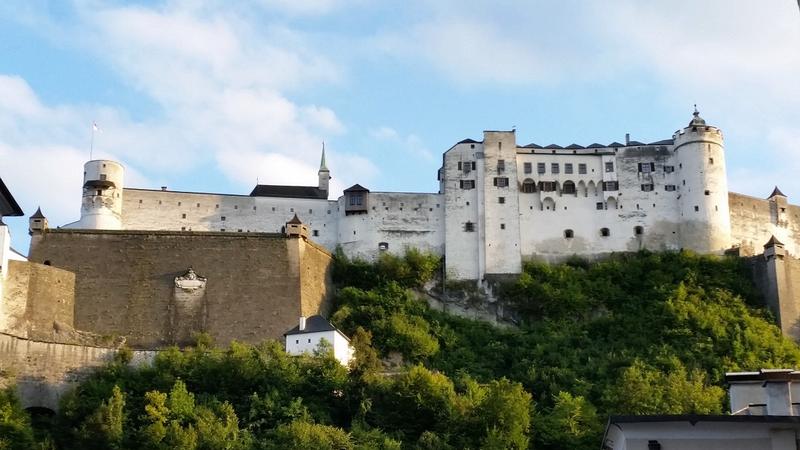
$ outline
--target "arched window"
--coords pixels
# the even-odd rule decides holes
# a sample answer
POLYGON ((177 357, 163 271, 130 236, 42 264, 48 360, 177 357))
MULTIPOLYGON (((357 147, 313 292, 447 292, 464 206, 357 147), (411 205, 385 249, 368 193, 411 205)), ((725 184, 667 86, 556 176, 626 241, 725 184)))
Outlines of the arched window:
POLYGON ((572 181, 565 181, 562 186, 562 193, 565 194, 576 194, 576 186, 574 182, 572 181))
POLYGON ((610 236, 610 232, 609 228, 604 228, 606 227, 602 228, 601 227, 600 233, 602 237, 608 237, 610 236))
POLYGON ((542 210, 549 211, 555 211, 555 206, 556 208, 555 202, 552 198, 548 197, 542 201, 542 210))
POLYGON ((613 197, 609 197, 606 201, 606 209, 611 210, 617 209, 618 205, 617 199, 613 197))
POLYGON ((572 229, 568 229, 564 230, 564 236, 566 239, 570 239, 574 237, 574 233, 572 229))
POLYGON ((641 226, 637 226, 635 227, 634 228, 634 233, 636 236, 640 236, 643 235, 644 231, 644 228, 641 226))
POLYGON ((530 178, 526 178, 523 182, 522 187, 522 192, 525 193, 535 193, 536 191, 536 186, 535 182, 531 179, 530 178))

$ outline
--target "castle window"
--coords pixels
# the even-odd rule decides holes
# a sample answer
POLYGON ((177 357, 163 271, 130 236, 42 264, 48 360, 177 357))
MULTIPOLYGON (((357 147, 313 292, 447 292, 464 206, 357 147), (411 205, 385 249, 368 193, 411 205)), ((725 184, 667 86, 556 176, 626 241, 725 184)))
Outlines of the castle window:
POLYGON ((587 174, 587 165, 584 163, 579 163, 578 168, 578 173, 581 174, 587 174))
POLYGON ((709 194, 710 196, 710 190, 705 190, 704 193, 704 195, 708 196, 709 194))
POLYGON ((604 210, 605 208, 604 202, 597 202, 596 205, 596 209, 599 210, 604 210))
POLYGON ((505 230, 505 224, 503 223, 500 224, 500 229, 503 230, 505 230))
POLYGON ((102 164, 102 167, 105 168, 106 168, 106 164, 102 164))
POLYGON ((682 163, 679 163, 679 168, 682 169, 682 163))
POLYGON ((508 187, 509 183, 509 179, 506 177, 495 177, 494 180, 494 186, 501 187, 508 187))
POLYGON ((534 181, 530 179, 526 179, 523 181, 522 188, 522 192, 525 193, 535 193, 536 191, 536 186, 534 181))
POLYGON ((619 190, 619 186, 618 181, 604 181, 603 184, 603 191, 617 191, 619 190))
POLYGON ((571 163, 565 163, 564 168, 565 169, 564 173, 567 174, 573 174, 573 164, 571 163))
POLYGON ((682 184, 685 186, 686 185, 686 181, 684 180, 682 180, 682 184))
POLYGON ((241 232, 244 230, 242 229, 238 229, 237 232, 241 232))
POLYGON ((319 230, 312 230, 312 236, 318 237, 319 235, 319 230))
POLYGON ((179 206, 183 205, 181 204, 183 203, 179 201, 177 204, 179 206))
POLYGON ((184 212, 182 215, 182 219, 185 219, 186 218, 186 214, 184 212))
POLYGON ((665 165, 664 168, 664 172, 667 173, 673 173, 675 169, 674 166, 670 165, 665 165))
POLYGON ((545 174, 546 170, 546 166, 545 163, 537 163, 537 173, 540 174, 545 174))
POLYGON ((142 199, 139 199, 139 204, 142 204, 143 200, 142 202, 142 199))
POLYGON ((641 173, 650 173, 655 171, 655 164, 654 162, 651 162, 647 163, 638 163, 638 171, 641 173))
POLYGON ((551 182, 540 181, 539 184, 539 190, 543 192, 552 192, 556 191, 556 182, 551 182))
POLYGON ((695 205, 694 207, 694 211, 697 212, 699 212, 699 206, 695 205))
POLYGON ((227 230, 225 228, 221 228, 220 231, 220 232, 224 232, 227 230))
POLYGON ((459 180, 460 188, 463 189, 474 189, 475 187, 475 180, 459 180))
POLYGON ((464 231, 467 232, 474 232, 475 230, 475 224, 472 222, 469 221, 464 224, 464 231))
POLYGON ((294 207, 290 208, 290 212, 294 212, 294 208, 292 208, 294 207))
POLYGON ((612 162, 606 162, 605 165, 605 172, 614 172, 614 163, 612 162))
POLYGON ((105 174, 100 174, 100 180, 103 181, 107 180, 107 175, 105 174))
POLYGON ((186 231, 186 227, 181 227, 181 231, 186 231))
POLYGON ((162 203, 162 202, 160 199, 158 203, 160 206, 162 203))
POLYGON ((644 231, 644 228, 641 226, 638 226, 634 227, 634 234, 638 236, 643 235, 644 231))
POLYGON ((676 186, 671 184, 667 184, 669 185, 665 185, 665 190, 668 191, 676 191, 676 186))
POLYGON ((238 210, 238 205, 234 205, 234 209, 237 210, 238 210))
POLYGON ((309 214, 313 214, 313 210, 311 209, 309 209, 309 214))
POLYGON ((300 339, 296 340, 296 344, 299 344, 299 340, 300 339))
POLYGON ((641 186, 641 190, 645 192, 650 192, 654 190, 654 186, 651 182, 650 184, 642 184, 641 186))
POLYGON ((215 204, 215 209, 218 209, 219 208, 219 204, 215 204))
POLYGON ((102 196, 102 192, 101 190, 97 190, 96 193, 96 195, 100 196, 101 194, 102 196))
POLYGON ((609 237, 610 235, 610 230, 607 228, 601 228, 600 233, 602 237, 609 237))
POLYGON ((574 182, 570 181, 565 181, 562 187, 562 193, 567 194, 576 194, 576 187, 574 182))
POLYGON ((713 158, 709 158, 709 164, 712 165, 714 164, 714 160, 713 158))
POLYGON ((380 242, 378 245, 379 252, 380 251, 385 251, 389 249, 389 244, 386 242, 380 242))
POLYGON ((258 209, 257 208, 256 206, 253 206, 253 209, 254 211, 258 209))
POLYGON ((331 214, 331 210, 327 210, 327 214, 331 214))
POLYGON ((221 221, 226 221, 226 216, 221 216, 221 221))
POLYGON ((566 239, 570 239, 574 237, 574 233, 572 229, 568 229, 564 230, 564 236, 566 239))
POLYGON ((499 173, 503 173, 505 170, 505 160, 500 159, 500 160, 497 161, 497 172, 499 173))
POLYGON ((52 264, 50 260, 45 260, 43 263, 44 265, 51 266, 51 264, 52 264))
POLYGON ((551 163, 551 173, 554 174, 559 174, 560 172, 560 167, 558 163, 551 163))
POLYGON ((532 172, 532 163, 528 162, 525 162, 524 165, 524 173, 527 174, 531 174, 532 172))
POLYGON ((276 211, 276 207, 272 207, 271 209, 273 212, 276 211))
POLYGON ((498 203, 501 204, 505 204, 505 197, 498 197, 498 203))

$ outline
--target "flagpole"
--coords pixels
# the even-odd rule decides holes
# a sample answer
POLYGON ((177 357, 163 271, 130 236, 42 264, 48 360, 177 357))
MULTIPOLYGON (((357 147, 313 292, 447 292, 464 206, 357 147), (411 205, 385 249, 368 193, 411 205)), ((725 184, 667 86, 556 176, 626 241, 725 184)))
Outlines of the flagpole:
POLYGON ((92 127, 90 143, 90 160, 92 160, 93 152, 93 146, 94 134, 96 126, 94 122, 93 121, 92 127))

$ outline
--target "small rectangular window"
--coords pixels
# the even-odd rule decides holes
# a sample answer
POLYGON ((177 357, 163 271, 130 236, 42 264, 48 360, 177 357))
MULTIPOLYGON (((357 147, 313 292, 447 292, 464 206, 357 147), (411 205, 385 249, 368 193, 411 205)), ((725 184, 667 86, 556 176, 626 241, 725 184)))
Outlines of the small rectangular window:
POLYGON ((667 173, 673 173, 675 169, 673 165, 665 165, 664 168, 664 172, 667 173))
POLYGON ((619 189, 619 185, 617 181, 604 181, 603 184, 603 191, 618 191, 619 189))
POLYGON ((463 189, 474 189, 475 187, 475 180, 459 180, 460 188, 463 189))
POLYGON ((498 197, 498 203, 501 204, 505 204, 505 197, 498 197))
POLYGON ((596 209, 599 210, 604 210, 604 202, 596 202, 596 209))
POLYGON ((319 236, 319 230, 313 230, 312 233, 312 235, 316 237, 319 236))
POLYGON ((652 163, 638 163, 638 171, 641 173, 650 173, 654 171, 654 163, 650 162, 652 163))
POLYGON ((509 179, 506 177, 495 177, 494 180, 494 186, 501 187, 508 187, 509 183, 509 179))
POLYGON ((559 174, 560 172, 560 168, 558 163, 551 163, 551 173, 554 174, 559 174))
POLYGON ((502 223, 500 225, 501 230, 505 230, 505 225, 506 224, 502 223))
POLYGON ((103 181, 107 180, 107 175, 105 174, 100 174, 100 180, 103 181))
POLYGON ((186 214, 184 212, 182 215, 183 220, 184 219, 186 218, 186 214))
POLYGON ((464 231, 467 232, 474 232, 475 230, 475 225, 473 222, 469 222, 469 221, 464 224, 464 231))
POLYGON ((539 182, 539 190, 543 192, 554 192, 556 189, 556 182, 548 182, 543 181, 539 182))
POLYGON ((610 173, 610 172, 614 172, 614 163, 612 162, 606 162, 605 165, 605 172, 610 173))
POLYGON ((709 164, 712 165, 714 164, 714 160, 713 158, 709 158, 709 164))
POLYGON ((500 160, 497 161, 497 172, 499 173, 503 173, 505 170, 505 160, 500 159, 500 160))
POLYGON ((704 195, 708 196, 709 194, 710 196, 710 190, 705 190, 704 193, 704 195))
POLYGON ((672 184, 667 184, 669 185, 665 185, 665 190, 668 191, 676 191, 676 186, 672 184))
POLYGON ((654 190, 654 185, 652 184, 642 184, 641 186, 641 190, 645 192, 649 192, 654 190))
POLYGON ((564 168, 565 169, 564 172, 566 174, 573 174, 573 164, 571 163, 565 163, 564 168))
POLYGON ((587 165, 584 163, 579 163, 578 168, 579 174, 587 174, 587 165))
POLYGON ((532 163, 528 162, 525 162, 524 165, 524 173, 527 174, 531 174, 532 172, 532 163))
POLYGON ((694 208, 695 212, 699 212, 699 206, 694 206, 694 208))
POLYGON ((545 174, 546 172, 546 167, 545 163, 537 163, 537 173, 540 174, 545 174))
POLYGON ((226 216, 221 216, 221 221, 226 221, 226 216))

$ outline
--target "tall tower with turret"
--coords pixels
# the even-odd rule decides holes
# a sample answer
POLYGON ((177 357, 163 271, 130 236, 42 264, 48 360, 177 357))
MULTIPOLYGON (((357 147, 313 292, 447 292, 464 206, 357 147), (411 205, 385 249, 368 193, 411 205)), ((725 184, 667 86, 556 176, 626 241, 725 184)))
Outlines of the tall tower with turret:
POLYGON ((687 126, 673 135, 676 160, 678 167, 680 194, 678 200, 681 217, 679 230, 681 247, 703 253, 720 253, 731 246, 731 231, 723 137, 721 129, 707 124, 695 107, 692 120, 687 126))
POLYGON ((323 143, 321 160, 319 169, 318 174, 318 189, 322 191, 329 192, 329 180, 331 179, 330 172, 326 165, 325 148, 323 143))
POLYGON ((124 168, 120 163, 108 160, 91 160, 84 164, 84 179, 81 210, 80 228, 117 230, 122 228, 122 213, 124 168))

